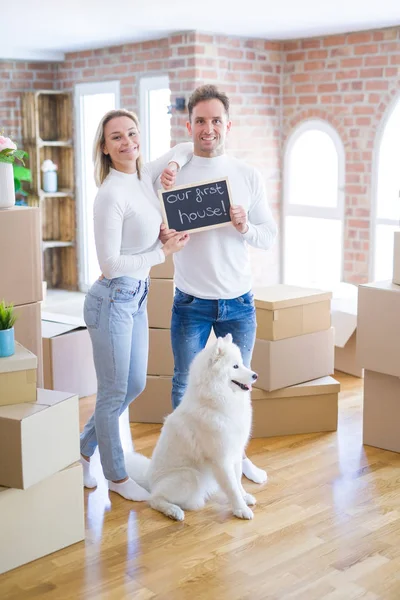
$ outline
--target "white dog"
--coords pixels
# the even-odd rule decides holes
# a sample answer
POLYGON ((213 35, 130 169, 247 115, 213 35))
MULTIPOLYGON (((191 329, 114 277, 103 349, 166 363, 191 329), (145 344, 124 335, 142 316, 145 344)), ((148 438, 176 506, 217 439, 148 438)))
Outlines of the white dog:
POLYGON ((250 435, 252 415, 250 393, 252 383, 257 379, 257 375, 243 365, 240 350, 232 341, 232 337, 229 333, 225 338, 218 338, 215 344, 206 348, 195 357, 190 368, 188 387, 179 407, 166 418, 160 436, 150 460, 138 454, 127 455, 126 464, 129 475, 141 485, 150 491, 149 505, 167 516, 180 521, 184 519, 184 510, 195 510, 203 507, 208 498, 220 488, 227 496, 235 516, 244 519, 253 519, 253 513, 249 506, 256 503, 255 498, 244 490, 241 483, 243 454, 250 435))

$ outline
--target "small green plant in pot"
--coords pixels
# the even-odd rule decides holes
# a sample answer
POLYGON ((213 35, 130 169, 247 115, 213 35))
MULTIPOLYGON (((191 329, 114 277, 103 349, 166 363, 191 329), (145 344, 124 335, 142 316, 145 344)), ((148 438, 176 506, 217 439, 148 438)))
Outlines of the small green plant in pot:
POLYGON ((0 358, 10 356, 15 353, 15 347, 14 326, 16 319, 14 308, 12 304, 7 305, 4 300, 0 302, 0 358))

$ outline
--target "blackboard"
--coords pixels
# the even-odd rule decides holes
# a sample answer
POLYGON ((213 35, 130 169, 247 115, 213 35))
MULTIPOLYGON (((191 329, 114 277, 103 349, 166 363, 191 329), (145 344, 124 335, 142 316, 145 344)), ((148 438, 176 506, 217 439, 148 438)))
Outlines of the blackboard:
POLYGON ((171 229, 178 231, 188 231, 193 232, 222 226, 231 222, 230 216, 231 196, 228 178, 221 179, 174 187, 168 190, 159 190, 158 192, 161 203, 164 223, 171 229))

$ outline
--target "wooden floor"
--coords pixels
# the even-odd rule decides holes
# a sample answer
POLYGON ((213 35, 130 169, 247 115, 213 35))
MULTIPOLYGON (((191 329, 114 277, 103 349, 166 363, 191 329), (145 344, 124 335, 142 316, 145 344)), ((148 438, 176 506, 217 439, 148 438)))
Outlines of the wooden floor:
MULTIPOLYGON (((225 505, 211 504, 199 513, 187 513, 183 523, 172 522, 143 503, 131 503, 113 494, 110 500, 103 482, 96 491, 86 493, 86 541, 0 576, 0 598, 17 600, 34 599, 76 600, 80 599, 113 600, 125 599, 212 600, 344 600, 361 599, 400 600, 400 455, 362 445, 362 381, 348 376, 337 374, 342 383, 338 432, 255 440, 250 443, 249 454, 257 464, 269 470, 269 482, 262 487, 246 482, 244 487, 258 498, 253 522, 234 519, 225 505)), ((132 429, 136 449, 150 455, 158 434, 159 426, 135 425, 132 429)), ((93 399, 81 400, 81 423, 93 407, 93 399)))

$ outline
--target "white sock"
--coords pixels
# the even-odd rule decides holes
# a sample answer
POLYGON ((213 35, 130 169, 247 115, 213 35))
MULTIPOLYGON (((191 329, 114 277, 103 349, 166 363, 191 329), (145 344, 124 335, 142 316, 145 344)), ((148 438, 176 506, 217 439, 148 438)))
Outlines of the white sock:
POLYGON ((112 481, 108 481, 108 485, 110 490, 115 492, 119 494, 126 499, 134 501, 146 501, 150 496, 149 492, 143 488, 133 480, 129 477, 127 480, 121 483, 116 483, 112 481))
POLYGON ((254 482, 259 484, 267 482, 267 474, 265 470, 261 469, 254 465, 248 457, 245 457, 242 462, 242 471, 246 478, 254 482))
POLYGON ((81 456, 80 461, 82 465, 83 469, 83 475, 84 487, 89 488, 95 488, 97 485, 97 480, 91 475, 90 470, 90 461, 88 461, 81 456))

